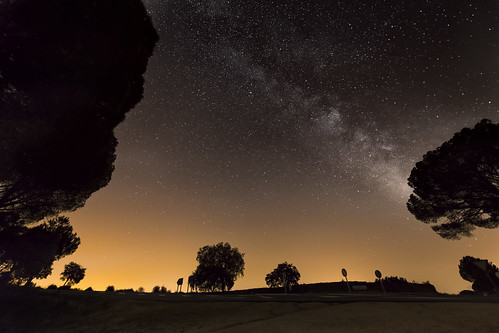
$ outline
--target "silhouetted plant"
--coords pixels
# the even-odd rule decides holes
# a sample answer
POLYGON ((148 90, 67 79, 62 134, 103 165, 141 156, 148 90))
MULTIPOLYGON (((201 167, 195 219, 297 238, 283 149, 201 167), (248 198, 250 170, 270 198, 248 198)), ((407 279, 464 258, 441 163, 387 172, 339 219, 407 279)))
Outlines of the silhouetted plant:
POLYGON ((273 271, 266 275, 265 280, 267 285, 272 288, 279 287, 298 285, 298 282, 301 276, 297 269, 293 264, 289 264, 285 262, 278 265, 273 271))
POLYGON ((191 274, 188 278, 188 289, 190 286, 191 292, 196 291, 197 291, 197 288, 195 282, 195 278, 193 274, 191 274))
POLYGON ((93 288, 91 287, 87 287, 89 288, 85 289, 85 291, 93 291, 93 288))
POLYGON ((46 288, 49 290, 53 290, 58 288, 57 285, 53 284, 50 285, 46 288))
POLYGON ((85 274, 86 268, 84 268, 80 265, 74 262, 70 262, 69 264, 65 265, 64 270, 61 274, 61 280, 65 281, 63 286, 71 286, 76 284, 80 282, 85 276, 85 274))
POLYGON ((0 162, 0 228, 26 224, 81 207, 89 196, 109 182, 114 166, 116 140, 112 131, 124 118, 126 113, 141 100, 143 89, 143 73, 158 37, 140 0, 67 1, 63 0, 19 0, 0 2, 0 107, 0 162))
POLYGON ((443 222, 431 228, 442 237, 448 239, 458 239, 463 236, 470 236, 476 227, 489 228, 499 227, 499 125, 484 119, 472 129, 466 128, 455 134, 449 141, 445 142, 438 148, 425 154, 422 161, 417 163, 408 180, 410 185, 414 190, 407 204, 409 211, 419 220, 425 223, 433 224, 443 222))
POLYGON ((52 271, 53 262, 60 259, 65 256, 74 253, 80 244, 80 238, 74 233, 67 217, 60 216, 46 221, 30 228, 23 226, 14 226, 4 229, 0 229, 0 275, 5 275, 10 283, 27 285, 35 278, 46 278, 52 271))
POLYGON ((170 292, 169 289, 168 291, 166 287, 162 286, 160 290, 160 293, 170 293, 170 292))
POLYGON ((113 292, 115 291, 115 287, 112 285, 111 285, 107 287, 105 291, 108 292, 113 292))
POLYGON ((137 292, 142 293, 146 292, 144 291, 146 290, 142 287, 139 287, 137 290, 137 292))
POLYGON ((197 256, 198 266, 192 275, 193 283, 196 286, 202 291, 222 291, 230 290, 233 286, 236 278, 244 276, 244 255, 239 252, 238 248, 232 248, 229 243, 221 243, 214 245, 208 245, 203 247, 198 251, 197 256))
POLYGON ((411 289, 410 284, 405 278, 396 276, 388 276, 381 279, 385 288, 386 291, 397 292, 404 291, 408 291, 411 289))
POLYGON ((111 178, 117 141, 112 130, 124 119, 126 113, 142 99, 143 73, 158 37, 140 0, 67 1, 63 0, 16 0, 0 2, 0 231, 2 240, 0 244, 0 281, 29 284, 33 278, 45 278, 51 271, 53 257, 68 254, 58 248, 57 239, 46 241, 53 236, 40 235, 40 227, 27 228, 34 222, 82 207, 91 194, 106 185, 111 178))
POLYGON ((134 291, 133 288, 130 288, 126 289, 120 289, 114 291, 116 292, 131 293, 135 292, 134 291))
POLYGON ((159 293, 160 291, 160 287, 158 286, 154 286, 152 290, 153 293, 159 293))
POLYGON ((496 275, 499 271, 499 269, 493 264, 486 260, 469 256, 465 256, 460 261, 459 266, 459 272, 462 278, 467 281, 472 282, 472 287, 475 292, 490 294, 498 291, 497 288, 499 285, 499 279, 496 275))

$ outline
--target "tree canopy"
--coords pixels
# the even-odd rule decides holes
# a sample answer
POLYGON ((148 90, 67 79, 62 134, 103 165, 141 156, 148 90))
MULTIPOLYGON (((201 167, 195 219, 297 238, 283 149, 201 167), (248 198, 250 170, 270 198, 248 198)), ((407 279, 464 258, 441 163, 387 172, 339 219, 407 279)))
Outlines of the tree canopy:
POLYGON ((192 275, 192 279, 193 285, 203 291, 221 291, 223 292, 232 288, 236 279, 240 277, 244 276, 244 253, 240 253, 239 248, 232 248, 229 243, 221 242, 215 245, 208 245, 203 247, 198 251, 196 259, 199 263, 192 275))
POLYGON ((71 286, 75 284, 77 284, 84 278, 85 274, 86 268, 84 268, 80 265, 74 262, 70 262, 69 264, 65 265, 64 270, 61 274, 61 280, 65 281, 63 286, 71 286))
POLYGON ((67 217, 63 216, 51 219, 30 228, 23 226, 16 226, 6 229, 0 230, 0 275, 4 282, 19 284, 29 284, 34 278, 46 278, 52 271, 53 262, 60 259, 65 256, 74 253, 80 244, 80 238, 74 233, 67 217))
POLYGON ((467 281, 472 282, 472 287, 475 292, 486 293, 490 294, 498 291, 497 288, 499 285, 499 279, 496 275, 499 271, 499 269, 493 264, 486 260, 469 256, 464 256, 459 263, 459 272, 462 278, 467 281))
POLYGON ((91 194, 109 183, 114 166, 116 141, 113 130, 124 118, 126 113, 141 100, 143 89, 143 74, 158 38, 141 0, 11 0, 0 2, 0 125, 0 229, 15 224, 26 224, 81 207, 91 194))
POLYGON ((299 282, 301 276, 297 269, 293 264, 289 264, 285 262, 278 265, 273 271, 266 275, 265 280, 267 285, 272 288, 279 287, 298 285, 298 280, 299 282))
POLYGON ((472 129, 466 128, 457 133, 449 140, 436 149, 425 154, 422 161, 418 162, 412 171, 408 180, 410 185, 414 190, 409 199, 407 205, 410 212, 419 220, 425 223, 434 224, 431 228, 442 237, 448 239, 458 239, 463 236, 470 236, 476 227, 487 228, 495 228, 499 226, 499 124, 494 124, 485 118, 472 129))

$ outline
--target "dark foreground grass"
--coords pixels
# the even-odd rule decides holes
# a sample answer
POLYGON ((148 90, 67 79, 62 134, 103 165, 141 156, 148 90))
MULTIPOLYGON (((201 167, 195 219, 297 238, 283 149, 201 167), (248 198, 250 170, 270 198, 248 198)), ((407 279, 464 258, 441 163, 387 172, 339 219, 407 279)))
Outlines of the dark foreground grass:
MULTIPOLYGON (((264 319, 277 312, 272 310, 273 305, 265 305, 262 311, 253 312, 252 308, 245 303, 206 302, 198 303, 175 302, 159 300, 140 300, 121 296, 114 293, 46 290, 23 288, 12 288, 0 291, 0 332, 175 332, 216 330, 216 327, 222 328, 248 320, 252 321, 264 319)), ((288 312, 286 305, 281 311, 288 312)))
POLYGON ((137 299, 132 295, 120 295, 115 293, 64 291, 52 291, 24 288, 0 290, 0 332, 184 332, 377 332, 499 332, 499 303, 443 303, 407 302, 403 303, 389 302, 327 303, 259 302, 191 302, 171 301, 175 296, 170 298, 145 300, 137 299))

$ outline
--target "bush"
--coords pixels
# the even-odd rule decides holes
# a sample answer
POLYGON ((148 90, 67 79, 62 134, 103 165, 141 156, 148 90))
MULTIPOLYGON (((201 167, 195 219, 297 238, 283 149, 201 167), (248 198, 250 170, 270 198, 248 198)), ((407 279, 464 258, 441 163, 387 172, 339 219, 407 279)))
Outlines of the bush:
POLYGON ((153 293, 159 293, 160 291, 160 287, 158 286, 154 286, 152 290, 153 293))
POLYGON ((89 288, 85 289, 85 291, 93 291, 93 288, 91 287, 87 287, 89 288))
POLYGON ((64 286, 65 285, 61 286, 57 289, 62 290, 70 290, 71 288, 72 287, 68 285, 64 286))
POLYGON ((162 286, 160 290, 160 293, 166 293, 164 294, 168 293, 171 293, 171 291, 169 291, 166 287, 162 286))
POLYGON ((137 292, 142 293, 146 292, 144 291, 146 290, 142 287, 139 287, 137 290, 137 292))
POLYGON ((106 288, 106 292, 114 292, 115 290, 114 286, 111 285, 106 288))
POLYGON ((135 291, 131 288, 127 288, 129 289, 124 289, 114 290, 117 292, 121 292, 132 293, 135 291))
POLYGON ((53 284, 50 285, 46 288, 49 290, 53 290, 58 288, 57 285, 53 284))
POLYGON ((397 292, 410 291, 411 287, 410 283, 405 279, 406 278, 395 276, 387 276, 382 279, 384 287, 385 287, 386 291, 393 292, 397 292))

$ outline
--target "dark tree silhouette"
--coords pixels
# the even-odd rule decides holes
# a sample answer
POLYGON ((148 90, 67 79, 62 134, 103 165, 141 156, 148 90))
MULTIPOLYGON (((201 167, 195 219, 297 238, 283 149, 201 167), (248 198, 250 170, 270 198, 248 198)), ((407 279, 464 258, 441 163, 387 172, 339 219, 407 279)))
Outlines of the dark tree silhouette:
POLYGON ((267 285, 272 288, 278 287, 291 286, 298 285, 298 282, 301 276, 297 269, 293 264, 289 264, 285 262, 278 265, 273 271, 266 275, 265 280, 267 285))
POLYGON ((475 292, 491 294, 498 291, 497 288, 499 285, 499 280, 496 274, 499 270, 494 264, 482 259, 469 256, 464 256, 459 263, 459 272, 462 278, 467 281, 472 282, 472 287, 475 292))
POLYGON ((74 210, 82 206, 91 194, 107 184, 111 177, 117 142, 112 131, 124 118, 126 113, 141 100, 143 89, 143 73, 158 37, 140 0, 10 0, 0 2, 0 162, 0 228, 27 224, 61 212, 74 210))
POLYGON ((69 264, 65 265, 64 271, 61 274, 61 280, 65 281, 63 287, 66 286, 71 286, 75 284, 77 284, 84 278, 85 274, 86 268, 84 268, 80 265, 74 262, 70 262, 69 264))
POLYGON ((190 286, 191 292, 192 292, 196 290, 195 277, 192 273, 188 278, 188 289, 190 286))
POLYGON ((394 292, 409 291, 410 289, 410 283, 405 278, 396 276, 388 276, 381 279, 386 291, 394 292))
POLYGON ((438 148, 425 154, 422 161, 417 163, 408 180, 410 185, 414 190, 407 204, 409 211, 419 220, 425 223, 443 223, 432 226, 433 230, 445 239, 458 239, 462 236, 470 236, 472 231, 477 227, 488 228, 495 228, 499 226, 499 124, 494 124, 485 118, 472 129, 466 128, 455 134, 452 139, 444 143, 438 148))
POLYGON ((4 281, 16 284, 30 284, 34 278, 46 278, 52 271, 53 262, 60 259, 65 256, 74 253, 80 244, 80 238, 74 233, 67 217, 61 216, 47 221, 30 228, 23 226, 15 226, 0 230, 0 274, 4 281))
POLYGON ((198 266, 192 275, 192 280, 193 284, 202 291, 209 291, 213 292, 218 290, 223 292, 232 288, 236 279, 240 277, 244 276, 244 264, 243 254, 239 252, 238 248, 232 248, 229 243, 220 243, 210 246, 208 245, 203 247, 198 251, 197 256, 198 266))

